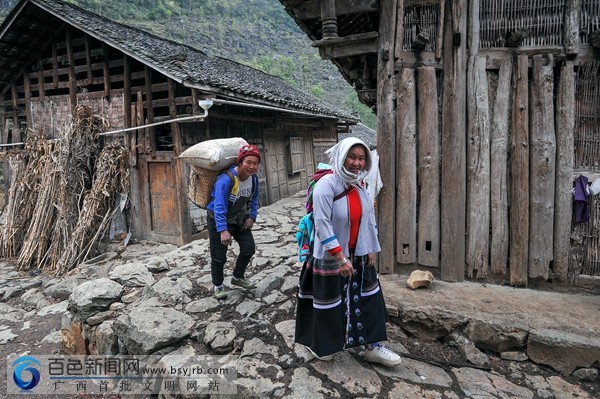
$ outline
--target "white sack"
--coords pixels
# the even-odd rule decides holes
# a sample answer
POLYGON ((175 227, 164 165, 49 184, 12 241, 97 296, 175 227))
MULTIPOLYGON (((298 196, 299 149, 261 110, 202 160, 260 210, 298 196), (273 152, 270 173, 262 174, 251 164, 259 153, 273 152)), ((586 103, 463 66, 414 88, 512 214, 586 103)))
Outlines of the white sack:
POLYGON ((238 154, 241 147, 248 144, 243 138, 235 137, 236 138, 215 139, 204 141, 194 145, 183 152, 179 157, 186 162, 192 165, 209 170, 222 170, 236 163, 238 154))

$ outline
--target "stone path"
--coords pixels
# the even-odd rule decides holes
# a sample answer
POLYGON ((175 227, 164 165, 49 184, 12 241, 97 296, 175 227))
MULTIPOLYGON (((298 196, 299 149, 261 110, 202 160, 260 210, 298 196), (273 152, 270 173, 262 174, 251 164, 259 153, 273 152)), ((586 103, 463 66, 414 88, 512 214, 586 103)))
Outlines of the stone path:
MULTIPOLYGON (((360 350, 350 350, 336 354, 332 362, 314 360, 306 349, 293 343, 295 290, 300 268, 296 263, 294 234, 297 222, 302 214, 304 195, 300 194, 260 209, 259 220, 254 229, 258 249, 246 276, 257 283, 257 289, 245 291, 229 286, 232 264, 226 265, 226 284, 230 290, 227 300, 220 302, 211 297, 210 271, 207 240, 198 240, 182 247, 144 242, 121 248, 113 246, 100 258, 79 267, 63 278, 16 271, 10 261, 0 262, 0 356, 10 360, 23 355, 82 354, 150 354, 170 359, 218 354, 225 365, 235 368, 237 397, 339 398, 588 398, 599 397, 597 362, 569 373, 532 362, 523 347, 497 346, 498 352, 482 347, 482 342, 496 342, 490 338, 474 342, 464 321, 470 318, 468 310, 456 324, 449 319, 450 305, 440 302, 430 309, 416 311, 418 300, 412 306, 400 304, 402 281, 383 277, 384 292, 393 317, 389 325, 390 347, 404 354, 403 363, 393 369, 365 363, 360 350), (451 351, 460 355, 462 361, 424 358, 423 354, 443 354, 451 351)), ((443 292, 446 284, 434 281, 431 291, 423 291, 425 296, 436 290, 443 292)), ((506 337, 507 343, 524 339, 518 330, 506 337)), ((0 372, 2 386, 7 387, 4 363, 0 372)), ((167 398, 175 397, 162 387, 154 388, 167 398)))

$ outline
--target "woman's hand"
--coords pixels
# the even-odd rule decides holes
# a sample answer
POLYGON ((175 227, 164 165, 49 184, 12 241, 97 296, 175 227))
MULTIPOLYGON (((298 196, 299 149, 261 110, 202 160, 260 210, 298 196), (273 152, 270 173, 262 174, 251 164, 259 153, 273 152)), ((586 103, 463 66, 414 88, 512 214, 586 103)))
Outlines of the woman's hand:
POLYGON ((354 269, 350 261, 344 256, 340 258, 336 258, 339 266, 340 275, 343 277, 351 277, 354 272, 354 269), (345 260, 344 264, 342 262, 345 260))
POLYGON ((221 244, 224 245, 228 246, 232 243, 232 239, 231 234, 227 231, 229 230, 225 230, 220 233, 221 244))
POLYGON ((367 256, 367 266, 372 267, 376 266, 375 265, 376 257, 374 253, 369 253, 367 256))

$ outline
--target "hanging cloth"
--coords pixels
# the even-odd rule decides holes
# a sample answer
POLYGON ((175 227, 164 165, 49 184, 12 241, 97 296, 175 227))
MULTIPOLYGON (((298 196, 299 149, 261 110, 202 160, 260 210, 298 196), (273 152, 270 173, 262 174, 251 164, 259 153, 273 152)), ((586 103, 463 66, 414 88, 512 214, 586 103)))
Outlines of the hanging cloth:
POLYGON ((589 221, 590 217, 589 197, 588 182, 588 177, 579 174, 575 182, 575 186, 573 191, 574 199, 573 205, 574 209, 574 213, 573 215, 575 223, 584 223, 589 221))

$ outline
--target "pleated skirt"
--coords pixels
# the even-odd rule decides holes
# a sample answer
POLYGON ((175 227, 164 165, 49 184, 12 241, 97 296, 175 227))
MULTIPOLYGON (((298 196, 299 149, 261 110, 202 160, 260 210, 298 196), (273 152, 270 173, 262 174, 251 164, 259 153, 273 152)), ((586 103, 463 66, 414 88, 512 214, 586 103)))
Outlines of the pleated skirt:
POLYGON ((386 325, 388 317, 383 296, 375 268, 366 266, 366 257, 352 257, 355 273, 349 278, 342 277, 339 272, 339 268, 335 260, 321 260, 310 257, 303 265, 298 286, 295 335, 295 342, 309 347, 319 356, 325 356, 349 348, 387 340, 386 325))

